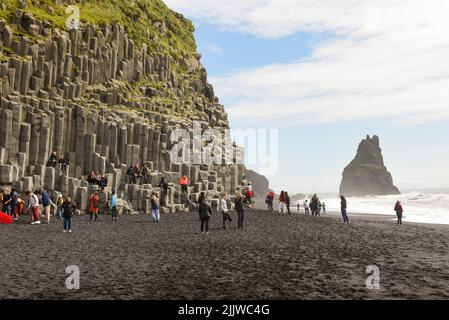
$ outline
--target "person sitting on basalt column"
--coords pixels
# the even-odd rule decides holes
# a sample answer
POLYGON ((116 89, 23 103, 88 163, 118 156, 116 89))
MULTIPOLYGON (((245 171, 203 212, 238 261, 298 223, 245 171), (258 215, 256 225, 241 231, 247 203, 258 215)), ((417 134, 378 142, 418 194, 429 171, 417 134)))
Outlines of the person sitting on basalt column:
POLYGON ((61 172, 64 172, 65 173, 67 169, 67 162, 64 157, 63 155, 60 155, 59 161, 58 162, 60 166, 61 172))
POLYGON ((95 179, 95 174, 93 171, 88 175, 87 180, 89 184, 96 184, 97 182, 96 177, 95 179))
POLYGON ((141 169, 140 171, 139 167, 137 163, 133 168, 134 184, 141 184, 142 178, 141 169), (138 181, 140 182, 137 182, 138 181))
POLYGON ((102 175, 99 182, 98 181, 98 186, 103 190, 107 187, 108 183, 108 180, 107 175, 102 175))
POLYGON ((130 184, 135 183, 134 178, 134 174, 133 165, 130 165, 127 170, 126 174, 127 176, 128 184, 130 184))
POLYGON ((149 168, 147 164, 145 162, 144 165, 143 165, 141 170, 142 178, 145 184, 148 184, 149 182, 150 169, 149 168))
POLYGON ((55 152, 53 152, 50 157, 47 163, 47 167, 56 167, 56 165, 58 161, 57 157, 57 153, 55 152))

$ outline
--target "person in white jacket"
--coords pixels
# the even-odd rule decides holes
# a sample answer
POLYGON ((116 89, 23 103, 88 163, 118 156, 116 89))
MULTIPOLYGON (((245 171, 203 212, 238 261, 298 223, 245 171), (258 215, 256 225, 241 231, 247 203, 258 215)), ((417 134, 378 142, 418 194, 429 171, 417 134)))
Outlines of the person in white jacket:
POLYGON ((28 208, 32 210, 33 222, 30 224, 39 224, 41 223, 39 219, 39 200, 36 194, 32 192, 28 191, 26 192, 28 204, 28 208))
POLYGON ((226 221, 229 220, 229 222, 232 222, 232 220, 229 214, 229 210, 228 205, 229 198, 227 193, 225 193, 222 197, 221 201, 220 202, 220 211, 222 212, 223 218, 223 229, 226 229, 226 221))

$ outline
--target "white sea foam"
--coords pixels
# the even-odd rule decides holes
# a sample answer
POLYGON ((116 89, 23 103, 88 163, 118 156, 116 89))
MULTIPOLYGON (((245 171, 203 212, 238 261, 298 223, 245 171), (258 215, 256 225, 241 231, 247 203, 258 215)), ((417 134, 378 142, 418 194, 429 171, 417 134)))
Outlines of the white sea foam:
MULTIPOLYGON (((393 209, 397 200, 402 201, 404 212, 404 216, 403 220, 411 222, 424 223, 449 224, 449 193, 434 193, 410 192, 401 195, 383 196, 351 197, 347 199, 348 203, 348 213, 365 213, 369 214, 394 215, 395 213, 393 209)), ((340 211, 340 200, 337 198, 321 199, 326 202, 328 211, 340 211)))

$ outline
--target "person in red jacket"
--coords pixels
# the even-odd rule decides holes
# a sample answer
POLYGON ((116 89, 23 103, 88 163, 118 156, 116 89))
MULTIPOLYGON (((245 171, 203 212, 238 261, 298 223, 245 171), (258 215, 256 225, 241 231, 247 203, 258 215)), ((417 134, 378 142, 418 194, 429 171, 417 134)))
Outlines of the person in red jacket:
POLYGON ((89 202, 90 220, 92 220, 94 215, 95 215, 95 220, 96 222, 98 218, 99 204, 100 199, 97 191, 90 197, 89 202))
POLYGON ((179 183, 181 186, 181 188, 183 193, 187 193, 188 191, 189 180, 187 176, 185 175, 180 178, 179 183))
POLYGON ((398 225, 402 225, 403 208, 402 205, 401 201, 397 201, 397 202, 394 209, 396 213, 397 217, 397 223, 398 225))
POLYGON ((266 202, 268 207, 268 211, 270 212, 274 212, 273 205, 275 195, 274 191, 270 190, 266 198, 266 202))

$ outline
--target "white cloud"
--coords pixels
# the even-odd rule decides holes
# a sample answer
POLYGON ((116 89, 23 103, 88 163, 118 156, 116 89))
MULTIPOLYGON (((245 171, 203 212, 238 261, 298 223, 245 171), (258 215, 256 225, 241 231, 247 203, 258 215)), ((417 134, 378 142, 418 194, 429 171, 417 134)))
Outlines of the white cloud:
POLYGON ((207 44, 204 49, 209 52, 216 54, 221 54, 223 53, 223 49, 219 46, 215 44, 207 44))
POLYGON ((449 118, 449 4, 447 0, 243 0, 236 1, 214 0, 166 0, 167 4, 191 17, 200 18, 221 27, 248 33, 258 37, 271 38, 283 37, 299 32, 330 32, 339 36, 319 43, 310 57, 287 64, 276 64, 239 72, 212 79, 218 96, 225 102, 234 124, 248 124, 248 118, 254 123, 269 124, 289 124, 346 121, 378 118, 403 122, 430 122, 449 118))

